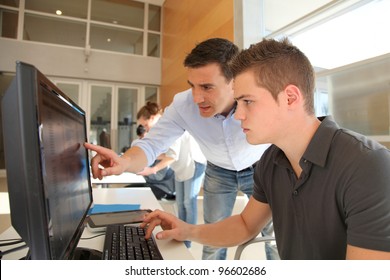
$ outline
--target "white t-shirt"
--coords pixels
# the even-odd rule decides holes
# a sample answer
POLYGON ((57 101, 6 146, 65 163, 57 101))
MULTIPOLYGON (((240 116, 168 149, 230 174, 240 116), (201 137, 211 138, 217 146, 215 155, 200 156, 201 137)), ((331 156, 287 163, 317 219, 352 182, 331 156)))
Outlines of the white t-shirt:
POLYGON ((194 138, 186 131, 181 137, 176 140, 166 153, 166 155, 176 160, 170 166, 175 172, 175 179, 180 182, 188 180, 194 176, 195 168, 195 161, 201 163, 206 164, 206 159, 201 150, 198 144, 194 138))

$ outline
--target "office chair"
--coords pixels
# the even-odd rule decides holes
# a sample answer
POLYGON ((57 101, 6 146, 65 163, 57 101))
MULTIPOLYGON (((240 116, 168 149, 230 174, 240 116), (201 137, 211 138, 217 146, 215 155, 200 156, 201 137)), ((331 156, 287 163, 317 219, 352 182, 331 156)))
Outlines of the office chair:
POLYGON ((274 241, 275 239, 275 237, 271 236, 261 236, 254 238, 238 246, 235 253, 234 260, 239 260, 244 249, 249 245, 254 243, 265 242, 274 241))

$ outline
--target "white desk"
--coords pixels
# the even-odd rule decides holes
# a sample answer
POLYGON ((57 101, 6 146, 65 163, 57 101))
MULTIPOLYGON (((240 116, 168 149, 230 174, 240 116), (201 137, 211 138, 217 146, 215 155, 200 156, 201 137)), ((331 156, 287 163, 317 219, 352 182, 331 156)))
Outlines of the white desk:
POLYGON ((94 179, 91 174, 91 183, 94 184, 102 185, 104 187, 108 187, 108 185, 113 184, 130 184, 128 185, 135 184, 145 184, 146 182, 143 176, 128 172, 125 172, 119 175, 113 175, 104 177, 102 180, 96 179, 94 179))
MULTIPOLYGON (((150 188, 113 188, 109 189, 103 188, 105 189, 93 189, 93 195, 94 203, 99 204, 140 204, 142 208, 154 209, 163 209, 153 194, 150 188)), ((162 255, 165 260, 192 260, 194 258, 186 247, 183 242, 179 242, 172 240, 169 241, 165 240, 156 240, 157 244, 162 255)), ((81 239, 79 242, 78 247, 83 247, 90 248, 102 251, 104 240, 104 236, 100 236, 92 239, 85 240, 81 239)), ((0 235, 0 239, 15 238, 19 237, 14 229, 11 227, 0 235)), ((3 256, 3 259, 19 259, 27 254, 27 249, 3 256)), ((94 236, 100 233, 92 232, 86 226, 81 238, 86 238, 94 236)), ((159 227, 155 229, 154 233, 156 233, 162 229, 159 227)), ((2 250, 6 250, 9 248, 3 247, 2 250)))

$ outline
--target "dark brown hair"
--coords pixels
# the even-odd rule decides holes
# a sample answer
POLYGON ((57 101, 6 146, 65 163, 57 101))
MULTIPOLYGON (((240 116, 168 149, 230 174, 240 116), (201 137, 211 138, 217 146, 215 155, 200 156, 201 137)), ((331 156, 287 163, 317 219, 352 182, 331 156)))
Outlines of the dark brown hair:
POLYGON ((286 86, 291 84, 297 86, 301 91, 305 100, 305 110, 310 114, 314 114, 314 93, 315 81, 314 70, 310 62, 306 56, 286 38, 279 41, 272 39, 264 39, 260 42, 252 45, 247 49, 241 51, 232 61, 230 65, 234 77, 248 70, 254 71, 258 85, 270 91, 275 100, 280 92, 284 90, 286 86))
POLYGON ((221 71, 228 83, 233 77, 233 75, 228 65, 232 58, 237 55, 239 51, 238 47, 228 40, 220 38, 213 38, 204 41, 196 45, 196 46, 186 57, 184 61, 184 66, 190 68, 196 68, 204 66, 212 63, 216 63, 220 65, 221 71))
POLYGON ((147 102, 147 104, 145 105, 138 111, 137 116, 137 120, 139 120, 141 118, 148 120, 153 116, 157 115, 158 114, 162 114, 163 112, 162 108, 156 103, 152 102, 147 102))

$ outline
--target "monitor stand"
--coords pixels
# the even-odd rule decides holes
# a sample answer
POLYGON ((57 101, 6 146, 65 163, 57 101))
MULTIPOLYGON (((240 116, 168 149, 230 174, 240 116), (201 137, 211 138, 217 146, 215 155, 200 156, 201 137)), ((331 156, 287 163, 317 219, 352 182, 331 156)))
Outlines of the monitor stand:
POLYGON ((99 251, 94 249, 87 248, 81 247, 77 247, 74 252, 72 260, 101 260, 102 258, 102 252, 99 251))

